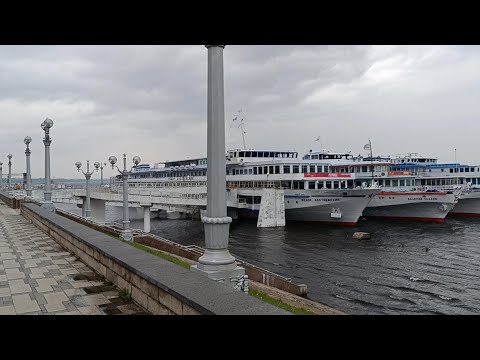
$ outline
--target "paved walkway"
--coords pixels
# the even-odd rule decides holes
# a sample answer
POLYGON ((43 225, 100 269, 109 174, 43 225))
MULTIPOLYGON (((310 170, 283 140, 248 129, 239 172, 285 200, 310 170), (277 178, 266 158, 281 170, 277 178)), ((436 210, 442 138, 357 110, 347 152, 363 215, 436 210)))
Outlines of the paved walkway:
POLYGON ((0 200, 0 315, 9 314, 42 314, 47 315, 60 314, 64 315, 117 314, 145 314, 135 305, 122 300, 114 286, 94 273, 83 263, 66 251, 52 239, 19 214, 19 210, 12 210, 0 200))

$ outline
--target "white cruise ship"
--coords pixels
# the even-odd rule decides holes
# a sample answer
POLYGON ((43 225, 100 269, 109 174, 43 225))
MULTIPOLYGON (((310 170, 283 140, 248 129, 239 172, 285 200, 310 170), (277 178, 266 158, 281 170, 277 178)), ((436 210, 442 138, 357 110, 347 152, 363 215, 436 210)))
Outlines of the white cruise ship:
MULTIPOLYGON (((226 155, 226 187, 230 197, 234 195, 238 201, 237 211, 240 217, 258 217, 262 206, 266 206, 263 189, 272 189, 281 191, 283 195, 284 214, 287 221, 311 221, 329 224, 355 226, 365 208, 380 189, 363 184, 355 184, 357 175, 348 173, 333 173, 328 162, 311 159, 307 160, 298 158, 298 152, 292 151, 258 150, 237 150, 229 150, 226 155)), ((140 165, 131 175, 129 181, 130 187, 150 187, 152 192, 158 187, 180 182, 186 186, 190 183, 195 183, 206 188, 207 158, 198 158, 158 163, 152 169, 140 165)))
POLYGON ((361 156, 354 157, 349 153, 334 153, 326 151, 311 151, 303 157, 308 160, 313 159, 329 161, 332 173, 352 173, 356 175, 355 186, 365 182, 377 184, 381 187, 381 190, 368 205, 363 213, 364 216, 379 217, 408 220, 443 222, 448 213, 455 207, 458 201, 459 190, 448 190, 442 191, 435 189, 430 190, 420 185, 421 179, 412 172, 404 170, 393 170, 395 163, 390 157, 365 158, 361 156))
POLYGON ((455 191, 461 190, 459 197, 458 203, 449 213, 449 215, 458 216, 463 216, 480 217, 480 166, 467 165, 455 163, 438 163, 437 158, 420 156, 417 152, 393 157, 391 158, 394 163, 393 169, 397 171, 406 171, 411 173, 417 177, 417 184, 423 188, 440 190, 455 191))

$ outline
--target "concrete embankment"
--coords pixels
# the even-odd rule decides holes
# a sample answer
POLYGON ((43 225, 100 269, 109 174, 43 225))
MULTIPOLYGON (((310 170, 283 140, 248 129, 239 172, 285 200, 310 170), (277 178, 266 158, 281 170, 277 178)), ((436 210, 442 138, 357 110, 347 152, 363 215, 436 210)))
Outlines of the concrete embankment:
POLYGON ((235 315, 239 314, 272 315, 283 315, 288 313, 269 304, 263 302, 223 284, 217 283, 203 276, 132 247, 112 237, 86 226, 44 209, 34 203, 22 203, 21 208, 22 215, 49 235, 63 247, 79 258, 91 268, 120 289, 126 289, 137 304, 152 314, 214 314, 235 315))

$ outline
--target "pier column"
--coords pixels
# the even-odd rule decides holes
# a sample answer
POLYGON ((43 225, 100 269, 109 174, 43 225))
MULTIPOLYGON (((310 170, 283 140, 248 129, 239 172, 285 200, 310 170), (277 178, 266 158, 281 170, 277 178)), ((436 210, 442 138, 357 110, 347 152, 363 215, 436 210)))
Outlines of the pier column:
POLYGON ((206 216, 202 216, 202 221, 205 225, 205 252, 199 259, 198 265, 193 265, 191 269, 205 275, 214 280, 224 282, 242 291, 248 289, 246 282, 245 270, 237 265, 235 258, 228 252, 229 228, 232 219, 227 214, 226 190, 225 131, 224 108, 224 89, 223 56, 224 45, 207 45, 208 53, 208 88, 207 111, 207 207, 206 216))
POLYGON ((80 199, 82 202, 82 204, 77 204, 77 207, 82 209, 82 217, 84 217, 85 219, 86 215, 85 198, 86 197, 80 197, 80 199))
POLYGON ((142 206, 143 208, 144 215, 143 213, 144 219, 144 232, 150 232, 151 228, 150 224, 151 216, 151 208, 152 204, 141 204, 141 208, 142 206))

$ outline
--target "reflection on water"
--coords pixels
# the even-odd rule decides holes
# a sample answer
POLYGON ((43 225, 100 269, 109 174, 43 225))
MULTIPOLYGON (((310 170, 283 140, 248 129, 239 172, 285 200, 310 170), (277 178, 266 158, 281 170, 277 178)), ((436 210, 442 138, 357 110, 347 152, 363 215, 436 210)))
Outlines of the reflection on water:
MULTIPOLYGON (((288 223, 286 228, 258 229, 255 221, 240 220, 231 225, 229 249, 233 255, 257 265, 291 278, 294 282, 307 284, 309 298, 352 314, 480 314, 480 240, 478 234, 480 219, 462 219, 448 218, 445 224, 439 224, 378 220, 362 220, 356 228, 345 228, 309 223, 288 223), (354 231, 372 232, 372 239, 360 241, 351 238, 354 231)), ((165 220, 151 219, 151 232, 182 244, 205 246, 202 222, 189 220, 165 220)), ((107 206, 107 220, 121 220, 121 211, 114 211, 107 206)), ((131 225, 135 228, 143 228, 140 211, 138 220, 132 220, 131 225)), ((63 207, 80 213, 80 209, 64 203, 63 207)))

